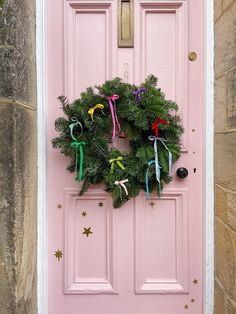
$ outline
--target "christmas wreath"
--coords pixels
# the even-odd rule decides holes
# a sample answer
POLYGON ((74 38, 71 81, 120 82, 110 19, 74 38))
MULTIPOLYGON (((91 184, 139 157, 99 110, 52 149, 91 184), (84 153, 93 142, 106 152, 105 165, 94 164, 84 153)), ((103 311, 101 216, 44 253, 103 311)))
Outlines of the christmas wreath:
POLYGON ((157 78, 151 74, 142 85, 138 86, 125 83, 119 78, 107 81, 101 86, 87 88, 85 92, 81 94, 81 98, 69 103, 67 98, 63 96, 59 97, 65 116, 58 118, 55 122, 55 129, 61 134, 52 140, 53 146, 65 155, 70 157, 70 163, 67 168, 71 172, 75 172, 75 180, 82 183, 79 194, 83 195, 91 184, 104 183, 106 191, 111 192, 114 207, 118 208, 131 198, 139 194, 140 188, 145 190, 149 199, 149 193, 156 188, 159 196, 165 183, 170 182, 172 164, 180 157, 180 139, 183 132, 181 121, 177 113, 178 107, 176 103, 165 99, 165 95, 157 85, 157 78), (129 141, 129 149, 123 152, 112 145, 112 141, 116 136, 124 135, 129 141))

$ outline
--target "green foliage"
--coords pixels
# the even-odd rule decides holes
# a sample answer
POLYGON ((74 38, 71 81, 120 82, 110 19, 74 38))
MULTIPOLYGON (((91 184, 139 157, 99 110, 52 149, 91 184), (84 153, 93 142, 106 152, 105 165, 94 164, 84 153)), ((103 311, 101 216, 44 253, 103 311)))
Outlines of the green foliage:
MULTIPOLYGON (((70 104, 65 96, 59 97, 64 116, 58 118, 55 122, 55 129, 59 132, 59 136, 53 139, 52 143, 54 148, 59 149, 62 154, 70 157, 70 163, 67 168, 70 172, 78 171, 80 158, 78 158, 80 151, 75 149, 71 144, 74 140, 85 142, 83 149, 84 156, 83 163, 83 182, 80 195, 84 194, 91 184, 96 184, 103 182, 105 186, 105 190, 111 193, 114 207, 120 207, 131 198, 139 194, 140 189, 145 189, 145 177, 149 160, 155 159, 153 143, 147 138, 153 134, 152 124, 158 117, 167 120, 169 124, 159 124, 159 137, 164 138, 167 146, 172 153, 173 163, 180 157, 180 139, 183 132, 181 121, 177 113, 178 107, 176 103, 165 99, 165 95, 157 85, 158 79, 151 74, 142 85, 137 86, 122 82, 119 77, 105 82, 102 86, 90 87, 76 100, 70 104), (113 93, 120 96, 116 103, 117 115, 122 129, 130 143, 130 148, 129 152, 122 151, 112 146, 112 121, 108 99, 113 93), (125 168, 123 171, 115 161, 113 173, 111 171, 111 164, 108 160, 123 157, 121 162, 125 168), (83 127, 83 132, 78 124, 73 127, 73 134, 76 139, 71 138, 70 126, 76 117, 83 127), (95 109, 93 118, 88 114, 88 110, 97 104, 103 104, 105 109, 95 109), (127 196, 123 187, 114 183, 128 178, 126 185, 128 192, 127 196), (132 93, 140 88, 145 88, 144 92, 140 93, 140 100, 132 93)), ((158 155, 161 168, 161 186, 170 181, 169 173, 168 152, 160 142, 158 142, 158 155)), ((158 190, 154 164, 149 170, 149 183, 150 191, 158 190)))

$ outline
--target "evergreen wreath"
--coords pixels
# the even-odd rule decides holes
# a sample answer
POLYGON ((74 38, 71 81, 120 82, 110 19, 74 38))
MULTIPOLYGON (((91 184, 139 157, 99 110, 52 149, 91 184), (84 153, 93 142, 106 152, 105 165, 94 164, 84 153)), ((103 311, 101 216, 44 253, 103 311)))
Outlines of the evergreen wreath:
POLYGON ((178 107, 176 103, 165 99, 165 95, 157 85, 157 78, 151 74, 140 86, 125 83, 119 78, 107 81, 100 86, 86 88, 86 92, 81 93, 81 98, 74 101, 70 104, 65 96, 59 97, 65 116, 58 118, 55 122, 55 129, 61 134, 52 140, 53 147, 59 149, 62 154, 70 157, 70 163, 67 168, 70 172, 75 172, 75 180, 82 182, 79 194, 83 195, 91 184, 97 184, 103 182, 105 186, 105 191, 111 192, 114 207, 118 208, 131 198, 139 194, 140 189, 146 190, 147 195, 156 188, 159 196, 165 183, 169 183, 172 179, 171 174, 172 163, 180 157, 180 142, 183 129, 180 118, 177 114, 178 107), (112 140, 115 136, 124 134, 129 141, 130 148, 126 151, 121 151, 112 146, 112 140))

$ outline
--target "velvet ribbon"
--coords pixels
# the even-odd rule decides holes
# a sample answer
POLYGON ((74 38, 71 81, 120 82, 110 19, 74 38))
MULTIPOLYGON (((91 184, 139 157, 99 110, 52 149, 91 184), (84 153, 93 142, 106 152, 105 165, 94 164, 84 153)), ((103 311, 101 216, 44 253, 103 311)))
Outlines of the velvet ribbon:
POLYGON ((80 137, 83 132, 83 127, 81 123, 80 123, 76 117, 72 117, 71 120, 72 122, 74 122, 69 125, 71 138, 75 141, 77 141, 77 138, 75 137, 73 131, 74 133, 74 127, 78 125, 80 126, 81 130, 81 134, 79 135, 80 137))
POLYGON ((114 171, 114 169, 115 161, 119 167, 123 170, 125 170, 125 168, 121 162, 123 159, 124 158, 120 156, 114 159, 110 159, 109 162, 111 165, 110 173, 112 174, 114 171))
POLYGON ((102 104, 96 104, 96 105, 88 110, 88 114, 90 115, 92 120, 94 121, 93 116, 96 109, 100 109, 103 110, 104 109, 104 105, 102 104))
POLYGON ((128 196, 128 191, 126 185, 125 187, 125 183, 126 183, 130 180, 127 179, 126 179, 119 181, 115 181, 115 185, 120 186, 124 189, 126 195, 128 196))
POLYGON ((144 92, 146 92, 146 88, 141 88, 135 91, 133 91, 133 95, 135 95, 135 97, 136 101, 140 101, 141 99, 141 95, 140 94, 144 92))
POLYGON ((70 144, 71 147, 75 149, 76 158, 75 169, 75 180, 81 181, 83 178, 83 145, 85 145, 85 142, 83 141, 80 142, 76 140, 70 144), (78 160, 80 156, 79 167, 79 177, 78 174, 78 160))
POLYGON ((150 136, 148 137, 150 141, 154 142, 154 148, 155 160, 153 161, 154 160, 149 161, 148 166, 148 168, 146 174, 146 189, 148 199, 149 197, 148 178, 149 172, 149 167, 154 163, 155 163, 156 179, 158 181, 159 189, 159 193, 161 190, 160 181, 161 171, 161 167, 159 163, 157 141, 161 142, 162 144, 168 152, 169 156, 168 161, 169 159, 169 176, 171 176, 172 166, 172 154, 169 149, 164 142, 166 141, 166 140, 162 138, 158 138, 154 136, 150 136))
POLYGON ((158 137, 159 133, 159 123, 164 124, 169 124, 169 121, 168 121, 164 119, 158 118, 153 122, 152 126, 152 130, 156 131, 155 132, 155 137, 159 138, 158 137))
POLYGON ((113 125, 113 133, 112 138, 114 139, 116 135, 116 124, 118 127, 118 132, 122 131, 121 130, 120 123, 119 124, 116 108, 116 103, 115 101, 120 98, 119 97, 117 94, 114 94, 108 98, 109 102, 109 105, 111 113, 113 125))

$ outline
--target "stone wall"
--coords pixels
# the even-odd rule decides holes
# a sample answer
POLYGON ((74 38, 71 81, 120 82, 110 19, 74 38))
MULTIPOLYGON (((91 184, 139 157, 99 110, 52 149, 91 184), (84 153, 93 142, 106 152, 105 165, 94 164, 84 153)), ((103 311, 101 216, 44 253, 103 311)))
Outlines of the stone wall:
POLYGON ((0 0, 0 137, 1 141, 0 156, 0 314, 36 314, 36 240, 37 220, 36 195, 37 191, 36 160, 37 149, 36 136, 36 84, 35 49, 35 2, 31 0, 0 0))
POLYGON ((215 271, 215 314, 236 314, 236 0, 215 0, 215 193, 216 197, 215 236, 215 254, 216 258, 215 271))

